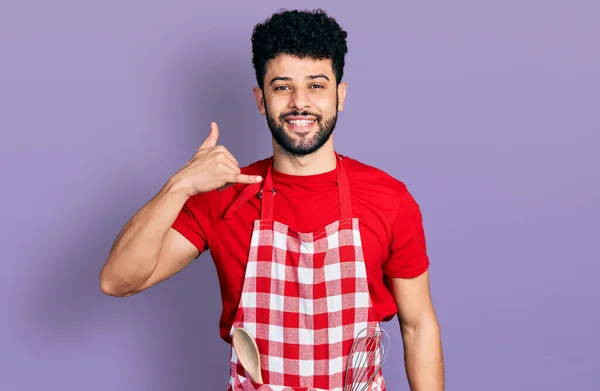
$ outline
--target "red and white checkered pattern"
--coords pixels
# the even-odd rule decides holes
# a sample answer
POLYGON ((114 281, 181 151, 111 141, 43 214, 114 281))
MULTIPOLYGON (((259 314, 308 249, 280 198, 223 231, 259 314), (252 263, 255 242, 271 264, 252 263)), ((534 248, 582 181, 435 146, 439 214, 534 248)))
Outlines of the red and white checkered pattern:
MULTIPOLYGON (((356 335, 366 327, 378 325, 370 316, 371 307, 358 218, 344 217, 313 233, 300 233, 281 223, 267 219, 257 220, 254 227, 242 294, 237 315, 231 329, 231 335, 237 326, 246 329, 255 339, 260 353, 264 385, 253 383, 237 360, 235 350, 231 349, 231 373, 229 390, 291 391, 310 390, 343 391, 347 359, 356 335)), ((386 390, 380 373, 369 390, 386 390)))

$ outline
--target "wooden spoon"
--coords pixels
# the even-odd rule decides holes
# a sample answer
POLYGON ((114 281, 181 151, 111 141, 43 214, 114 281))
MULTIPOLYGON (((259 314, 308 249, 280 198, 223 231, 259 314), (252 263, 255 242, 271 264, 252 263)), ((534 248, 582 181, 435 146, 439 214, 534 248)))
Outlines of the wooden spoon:
POLYGON ((243 328, 236 328, 234 331, 232 341, 237 357, 244 368, 248 373, 253 381, 260 384, 263 384, 261 370, 260 357, 257 345, 253 337, 243 328))

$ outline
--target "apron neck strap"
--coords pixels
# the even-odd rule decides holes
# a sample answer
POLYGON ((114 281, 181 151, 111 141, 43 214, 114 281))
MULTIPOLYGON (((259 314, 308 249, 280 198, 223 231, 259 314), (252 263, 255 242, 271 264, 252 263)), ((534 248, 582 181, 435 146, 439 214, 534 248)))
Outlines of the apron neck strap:
MULTIPOLYGON (((340 219, 345 219, 352 218, 352 210, 350 192, 349 181, 342 161, 343 157, 336 152, 336 173, 337 179, 340 214, 340 219)), ((272 170, 272 161, 268 167, 266 175, 258 195, 261 200, 261 220, 273 220, 273 215, 274 199, 276 194, 276 190, 273 185, 272 170)))

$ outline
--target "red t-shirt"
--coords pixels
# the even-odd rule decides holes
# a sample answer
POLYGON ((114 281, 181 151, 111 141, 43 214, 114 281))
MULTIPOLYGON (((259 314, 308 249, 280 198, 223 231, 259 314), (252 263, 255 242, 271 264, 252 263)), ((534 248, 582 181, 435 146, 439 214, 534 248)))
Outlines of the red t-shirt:
MULTIPOLYGON (((353 217, 358 218, 370 292, 375 313, 381 321, 389 321, 397 312, 396 302, 384 283, 384 275, 402 278, 413 278, 425 272, 429 265, 420 209, 404 184, 381 170, 344 156, 342 162, 346 170, 350 187, 353 217)), ((229 341, 229 333, 241 295, 254 221, 259 218, 260 200, 256 194, 239 198, 241 202, 227 218, 223 218, 229 207, 247 185, 237 184, 222 191, 214 191, 193 196, 188 200, 172 226, 203 252, 209 249, 216 268, 222 297, 222 312, 220 322, 220 334, 225 341, 229 341)), ((274 219, 300 232, 312 232, 340 218, 336 170, 309 176, 294 176, 273 170, 273 182, 277 192, 274 203, 274 219)), ((240 169, 244 174, 265 175, 269 159, 263 159, 240 169)))

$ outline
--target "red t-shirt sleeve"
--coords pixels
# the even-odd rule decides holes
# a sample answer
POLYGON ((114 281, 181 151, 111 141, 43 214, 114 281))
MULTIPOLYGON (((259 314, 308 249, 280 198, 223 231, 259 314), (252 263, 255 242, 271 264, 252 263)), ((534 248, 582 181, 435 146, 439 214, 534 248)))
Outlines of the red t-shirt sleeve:
POLYGON ((172 225, 172 228, 176 230, 196 246, 200 253, 206 251, 212 242, 215 223, 218 211, 218 193, 214 191, 196 195, 188 199, 172 225))
POLYGON ((418 204, 408 190, 404 188, 392 227, 392 240, 390 246, 389 259, 383 264, 383 271, 387 276, 401 278, 413 278, 418 276, 425 272, 429 266, 429 259, 426 249, 426 243, 422 219, 422 215, 418 204))

